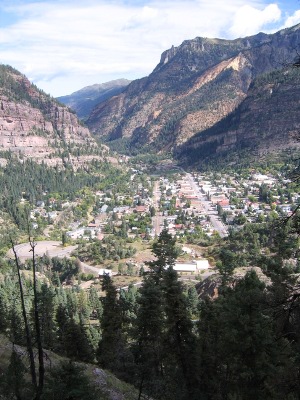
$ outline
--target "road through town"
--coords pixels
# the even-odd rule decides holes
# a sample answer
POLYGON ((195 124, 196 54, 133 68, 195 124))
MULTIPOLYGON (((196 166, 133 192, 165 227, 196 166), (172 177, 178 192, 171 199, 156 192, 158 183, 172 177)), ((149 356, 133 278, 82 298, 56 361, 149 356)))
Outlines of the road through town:
POLYGON ((190 173, 186 173, 186 176, 196 196, 200 199, 202 207, 206 214, 207 215, 209 216, 211 224, 212 225, 214 230, 218 232, 221 237, 226 237, 228 234, 226 227, 220 219, 217 212, 212 206, 210 201, 206 199, 206 197, 201 191, 199 187, 190 173))
MULTIPOLYGON (((206 199, 206 197, 201 191, 198 185, 195 181, 191 173, 189 173, 180 168, 181 171, 184 175, 183 179, 185 179, 190 185, 195 195, 200 200, 202 209, 205 215, 209 217, 211 225, 216 232, 218 232, 221 237, 226 237, 228 234, 226 227, 220 219, 216 210, 212 205, 210 201, 206 199)), ((152 218, 153 235, 159 235, 163 227, 165 218, 159 210, 159 204, 161 193, 159 187, 159 183, 157 180, 154 185, 153 196, 153 205, 157 214, 152 218)))
POLYGON ((161 212, 159 210, 159 202, 161 197, 161 193, 159 189, 159 183, 157 180, 154 185, 153 196, 153 205, 155 209, 155 216, 152 217, 152 220, 153 234, 158 236, 161 232, 163 228, 164 217, 163 217, 161 212))

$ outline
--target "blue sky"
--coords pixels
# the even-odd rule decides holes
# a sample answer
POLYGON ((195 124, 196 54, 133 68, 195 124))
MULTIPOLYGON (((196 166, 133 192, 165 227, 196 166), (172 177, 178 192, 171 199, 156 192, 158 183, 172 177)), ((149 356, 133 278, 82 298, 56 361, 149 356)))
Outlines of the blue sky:
POLYGON ((0 0, 0 63, 10 65, 22 72, 39 87, 54 96, 69 94, 85 86, 120 78, 135 79, 148 75, 159 62, 161 53, 173 45, 178 46, 184 40, 193 38, 197 36, 226 38, 231 39, 255 34, 261 31, 268 33, 300 23, 300 0, 271 1, 259 0, 131 0, 0 0))

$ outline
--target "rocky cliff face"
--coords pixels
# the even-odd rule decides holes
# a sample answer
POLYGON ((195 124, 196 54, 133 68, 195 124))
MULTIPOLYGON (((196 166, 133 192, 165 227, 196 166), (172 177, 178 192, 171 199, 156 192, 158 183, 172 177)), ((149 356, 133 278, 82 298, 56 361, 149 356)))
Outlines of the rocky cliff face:
MULTIPOLYGON (((162 54, 160 62, 149 77, 132 82, 123 93, 111 99, 95 108, 86 123, 94 133, 108 140, 126 138, 132 146, 154 149, 160 151, 178 150, 193 142, 193 148, 211 140, 208 133, 237 111, 245 112, 246 108, 239 108, 243 104, 247 104, 247 97, 255 95, 251 88, 259 77, 283 68, 285 63, 292 61, 296 54, 295 50, 300 42, 300 25, 271 35, 261 34, 246 38, 230 41, 215 39, 198 38, 184 42, 178 47, 173 47, 162 54), (201 143, 202 132, 206 138, 201 143)), ((219 143, 227 143, 229 147, 238 141, 236 137, 242 137, 242 133, 233 133, 229 125, 223 133, 223 139, 218 138, 219 143)), ((221 146, 217 147, 213 151, 221 151, 221 146)), ((261 135, 258 125, 256 135, 261 135)), ((262 102, 259 107, 265 107, 262 102)), ((253 132, 249 135, 253 138, 253 132)))
POLYGON ((71 112, 68 108, 61 105, 52 99, 29 82, 28 79, 17 71, 7 66, 0 66, 0 151, 10 151, 20 154, 24 157, 47 160, 53 158, 55 153, 69 145, 78 146, 82 146, 97 147, 96 143, 92 137, 88 129, 80 124, 75 114, 71 112))

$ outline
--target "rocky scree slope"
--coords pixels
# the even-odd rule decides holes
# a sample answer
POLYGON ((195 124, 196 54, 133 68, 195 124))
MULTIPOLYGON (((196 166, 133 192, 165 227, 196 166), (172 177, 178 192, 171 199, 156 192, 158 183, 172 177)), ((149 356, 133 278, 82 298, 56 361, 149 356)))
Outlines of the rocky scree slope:
MULTIPOLYGON (((149 76, 132 82, 121 94, 112 98, 96 107, 87 121, 89 128, 97 135, 109 141, 116 139, 126 139, 132 147, 160 151, 174 151, 179 154, 181 148, 197 135, 197 144, 202 148, 209 139, 207 133, 202 143, 200 139, 202 132, 213 134, 213 129, 222 121, 234 113, 250 94, 260 96, 259 88, 255 93, 251 88, 258 77, 270 72, 282 69, 286 63, 293 62, 300 39, 300 24, 295 27, 283 30, 271 35, 260 33, 254 36, 233 40, 210 39, 201 37, 185 41, 178 47, 173 47, 162 54, 160 62, 149 76)), ((262 139, 258 124, 255 134, 262 139)), ((265 96, 265 101, 260 104, 263 109, 269 98, 265 96)), ((234 139, 227 139, 233 144, 238 141, 234 139)), ((229 128, 222 133, 227 134, 229 128)), ((285 129, 281 135, 287 134, 285 129)), ((243 140, 247 140, 246 135, 243 140)))

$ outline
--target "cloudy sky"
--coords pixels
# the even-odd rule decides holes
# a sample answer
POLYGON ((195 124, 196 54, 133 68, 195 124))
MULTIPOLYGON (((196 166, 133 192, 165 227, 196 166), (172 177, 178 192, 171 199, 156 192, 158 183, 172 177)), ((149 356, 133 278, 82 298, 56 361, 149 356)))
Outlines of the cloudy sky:
POLYGON ((226 38, 231 39, 255 34, 261 31, 269 33, 300 23, 300 0, 283 0, 275 2, 262 0, 111 0, 0 0, 0 63, 10 65, 22 72, 35 84, 54 97, 69 94, 86 86, 96 83, 101 83, 120 78, 135 79, 148 75, 159 62, 161 53, 173 45, 178 46, 185 40, 198 36, 226 38))

